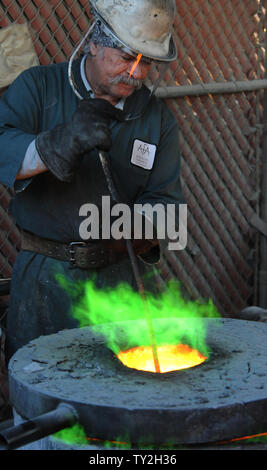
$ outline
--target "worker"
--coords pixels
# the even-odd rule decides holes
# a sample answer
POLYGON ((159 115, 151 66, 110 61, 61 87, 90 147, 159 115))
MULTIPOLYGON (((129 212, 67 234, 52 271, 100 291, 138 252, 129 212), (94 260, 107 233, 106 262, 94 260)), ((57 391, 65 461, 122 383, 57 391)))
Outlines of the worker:
MULTIPOLYGON (((177 122, 169 108, 145 84, 153 65, 158 64, 158 69, 174 60, 177 54, 171 31, 175 10, 175 0, 127 0, 120 2, 113 0, 91 0, 93 21, 76 54, 69 62, 33 67, 22 73, 7 90, 0 101, 0 182, 15 192, 9 210, 22 232, 22 246, 13 268, 7 323, 6 356, 8 361, 16 350, 41 335, 53 334, 63 329, 78 327, 77 322, 71 314, 71 307, 77 299, 62 289, 55 276, 60 273, 73 283, 93 279, 98 288, 112 287, 123 281, 134 287, 136 280, 123 239, 88 239, 81 235, 81 222, 86 220, 86 214, 81 214, 81 208, 93 203, 101 211, 103 196, 110 197, 110 188, 99 157, 99 150, 105 151, 114 185, 121 201, 132 209, 135 204, 174 204, 178 211, 180 203, 184 202, 180 179, 180 158, 177 122), (144 158, 139 157, 143 149, 144 158)), ((150 266, 157 266, 166 247, 166 240, 157 240, 157 232, 146 239, 132 240, 141 275, 145 274, 150 266)), ((107 222, 100 217, 100 229, 107 222)))

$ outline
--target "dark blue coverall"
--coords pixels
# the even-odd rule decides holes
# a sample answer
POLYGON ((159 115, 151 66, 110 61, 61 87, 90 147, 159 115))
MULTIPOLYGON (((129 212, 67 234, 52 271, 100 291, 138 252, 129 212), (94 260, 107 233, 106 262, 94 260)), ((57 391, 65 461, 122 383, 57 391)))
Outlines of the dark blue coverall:
MULTIPOLYGON (((72 183, 61 182, 48 171, 28 179, 15 181, 27 149, 38 133, 52 128, 58 124, 70 121, 79 101, 68 82, 67 62, 45 66, 33 67, 22 73, 5 92, 0 101, 0 182, 9 188, 14 189, 14 196, 9 209, 19 227, 41 237, 62 242, 80 241, 79 230, 81 220, 79 209, 84 203, 93 203, 101 207, 101 198, 109 192, 96 148, 84 157, 72 183)), ((137 91, 127 99, 124 108, 126 113, 142 114, 139 118, 124 122, 111 122, 113 144, 108 156, 111 166, 113 178, 122 202, 132 205, 136 203, 143 204, 169 203, 178 205, 184 201, 180 180, 180 158, 177 121, 165 103, 153 96, 144 110, 149 90, 144 85, 141 90, 137 91), (136 139, 157 146, 153 167, 149 170, 130 162, 134 143, 136 139)), ((114 286, 122 280, 135 287, 135 280, 129 258, 95 272, 71 267, 70 263, 61 261, 29 251, 22 250, 17 257, 13 270, 7 325, 7 357, 9 358, 17 349, 31 340, 44 334, 51 334, 65 328, 72 328, 78 326, 70 312, 73 299, 59 287, 54 275, 61 272, 70 280, 84 280, 96 275, 96 285, 100 287, 114 286)), ((80 58, 73 65, 74 80, 81 95, 86 98, 87 93, 80 75, 80 58)), ((144 272, 146 264, 139 259, 140 271, 144 272)), ((159 259, 152 256, 150 262, 154 263, 159 259)))

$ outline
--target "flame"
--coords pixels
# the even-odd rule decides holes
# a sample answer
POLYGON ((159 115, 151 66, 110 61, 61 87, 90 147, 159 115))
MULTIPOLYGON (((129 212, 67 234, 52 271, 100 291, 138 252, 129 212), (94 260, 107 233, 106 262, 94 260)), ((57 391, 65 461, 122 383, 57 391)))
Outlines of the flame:
MULTIPOLYGON (((179 344, 177 345, 163 345, 157 347, 158 355, 160 366, 160 371, 161 373, 193 367, 200 364, 208 359, 197 350, 183 344, 179 344)), ((127 366, 127 367, 150 372, 156 372, 155 367, 152 350, 151 346, 138 346, 125 351, 121 351, 117 356, 122 363, 127 366)))
POLYGON ((134 71, 138 65, 142 57, 142 54, 138 54, 135 62, 133 65, 129 75, 129 77, 131 77, 134 71))

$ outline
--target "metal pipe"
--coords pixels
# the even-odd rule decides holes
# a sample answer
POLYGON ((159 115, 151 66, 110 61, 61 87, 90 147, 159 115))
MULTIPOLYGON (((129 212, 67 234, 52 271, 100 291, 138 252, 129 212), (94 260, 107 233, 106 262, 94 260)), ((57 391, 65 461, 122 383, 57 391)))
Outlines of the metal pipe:
POLYGON ((0 450, 13 450, 40 439, 73 425, 78 421, 78 414, 74 408, 70 405, 65 403, 60 403, 56 409, 30 420, 24 422, 18 425, 4 430, 0 430, 0 450))
POLYGON ((158 88, 155 93, 157 97, 162 98, 175 98, 189 96, 196 96, 212 94, 235 93, 254 91, 267 88, 267 79, 260 79, 256 80, 251 80, 237 81, 227 82, 205 83, 196 84, 192 85, 159 87, 158 88))

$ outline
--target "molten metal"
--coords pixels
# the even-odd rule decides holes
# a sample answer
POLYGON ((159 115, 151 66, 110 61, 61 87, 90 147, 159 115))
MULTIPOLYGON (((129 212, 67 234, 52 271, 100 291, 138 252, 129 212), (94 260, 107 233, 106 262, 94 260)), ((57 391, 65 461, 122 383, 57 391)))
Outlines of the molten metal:
MULTIPOLYGON (((157 349, 160 367, 160 373, 168 372, 193 367, 200 364, 208 359, 197 350, 190 347, 187 345, 179 344, 177 345, 168 345, 158 346, 157 349)), ((139 346, 125 351, 121 351, 117 356, 122 363, 127 367, 150 372, 156 372, 153 356, 153 352, 151 346, 139 346)))

